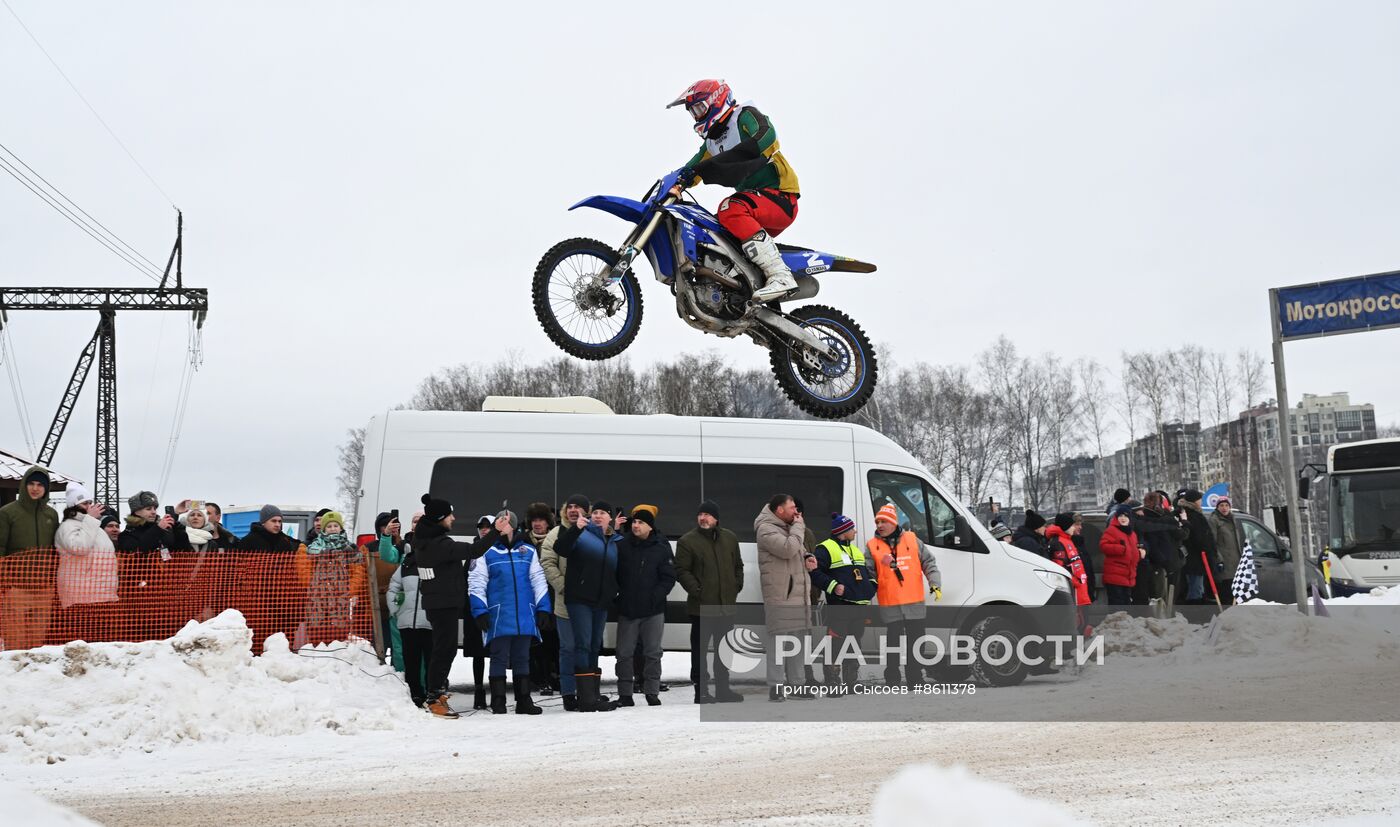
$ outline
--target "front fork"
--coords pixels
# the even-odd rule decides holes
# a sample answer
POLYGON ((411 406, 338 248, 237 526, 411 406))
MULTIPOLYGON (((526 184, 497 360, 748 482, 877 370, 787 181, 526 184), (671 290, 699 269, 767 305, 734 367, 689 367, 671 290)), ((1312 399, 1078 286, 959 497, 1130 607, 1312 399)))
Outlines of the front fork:
POLYGON ((677 201, 676 197, 668 195, 657 206, 649 220, 630 235, 619 251, 619 261, 607 271, 604 283, 608 286, 616 285, 629 272, 635 259, 639 256, 659 226, 664 215, 664 209, 677 201))

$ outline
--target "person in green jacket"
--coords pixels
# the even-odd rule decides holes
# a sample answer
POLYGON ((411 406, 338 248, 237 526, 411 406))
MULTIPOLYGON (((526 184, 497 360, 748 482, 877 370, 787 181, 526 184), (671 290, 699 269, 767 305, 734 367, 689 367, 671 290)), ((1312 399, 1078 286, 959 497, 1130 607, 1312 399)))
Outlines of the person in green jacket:
POLYGON ((16 500, 0 508, 0 559, 0 580, 0 589, 4 590, 3 610, 0 614, 0 635, 4 642, 3 649, 26 649, 42 645, 48 632, 57 562, 53 549, 59 518, 57 512, 46 503, 52 483, 49 473, 41 467, 33 466, 25 474, 22 488, 16 500), (7 559, 26 552, 38 552, 23 558, 7 559))
POLYGON ((688 594, 687 609, 691 622, 692 679, 695 685, 695 703, 742 702, 743 696, 729 689, 729 671, 717 654, 714 661, 715 694, 707 692, 707 650, 713 645, 717 653, 720 642, 732 627, 736 601, 744 581, 744 569, 737 536, 731 531, 719 525, 719 510, 716 502, 706 501, 700 504, 697 515, 697 527, 681 537, 677 545, 675 565, 678 581, 688 594))

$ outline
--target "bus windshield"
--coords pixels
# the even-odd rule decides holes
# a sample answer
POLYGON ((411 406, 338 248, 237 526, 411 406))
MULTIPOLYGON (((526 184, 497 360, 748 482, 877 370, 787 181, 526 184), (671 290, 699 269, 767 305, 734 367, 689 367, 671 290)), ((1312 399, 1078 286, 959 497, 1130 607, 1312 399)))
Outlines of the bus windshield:
POLYGON ((1354 552, 1400 550, 1400 469, 1356 474, 1338 473, 1331 478, 1331 498, 1329 506, 1330 550, 1340 557, 1354 552))

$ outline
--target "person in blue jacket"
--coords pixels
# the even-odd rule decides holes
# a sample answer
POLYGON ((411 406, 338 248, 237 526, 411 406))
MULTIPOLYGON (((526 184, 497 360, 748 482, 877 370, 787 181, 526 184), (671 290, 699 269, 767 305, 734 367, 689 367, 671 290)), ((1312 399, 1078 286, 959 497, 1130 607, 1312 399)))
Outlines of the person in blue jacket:
POLYGON ((468 588, 471 610, 477 626, 486 635, 490 657, 489 678, 492 697, 491 710, 493 714, 506 714, 505 675, 508 663, 512 673, 516 713, 534 715, 543 711, 532 701, 529 670, 531 641, 539 637, 539 629, 549 622, 551 606, 549 588, 535 548, 529 541, 528 531, 520 531, 518 516, 508 510, 497 515, 497 525, 502 526, 501 536, 470 571, 468 588))
POLYGON ((617 593, 618 546, 625 515, 606 502, 598 501, 593 504, 589 520, 581 516, 562 533, 554 547, 559 556, 569 561, 565 575, 566 604, 575 639, 575 675, 578 692, 577 706, 580 712, 612 711, 616 706, 600 692, 601 674, 598 667, 598 659, 608 614, 617 593))

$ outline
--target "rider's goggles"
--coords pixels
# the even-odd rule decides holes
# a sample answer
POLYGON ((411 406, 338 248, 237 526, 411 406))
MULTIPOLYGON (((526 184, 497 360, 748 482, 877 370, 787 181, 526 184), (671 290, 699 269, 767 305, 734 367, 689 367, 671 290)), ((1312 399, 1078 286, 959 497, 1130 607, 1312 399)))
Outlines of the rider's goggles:
POLYGON ((701 100, 693 103, 687 104, 687 109, 695 121, 701 121, 708 113, 710 108, 707 100, 701 100))

